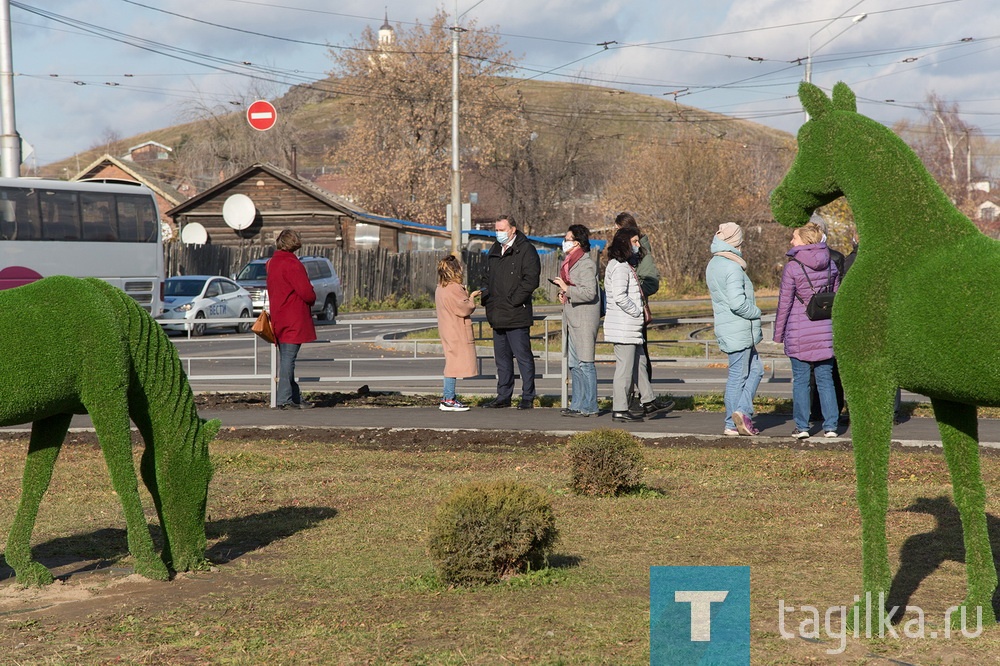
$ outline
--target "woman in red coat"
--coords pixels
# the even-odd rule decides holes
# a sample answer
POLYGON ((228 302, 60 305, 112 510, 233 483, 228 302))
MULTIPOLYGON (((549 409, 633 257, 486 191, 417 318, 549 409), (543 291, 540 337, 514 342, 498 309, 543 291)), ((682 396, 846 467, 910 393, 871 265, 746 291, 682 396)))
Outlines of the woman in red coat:
POLYGON ((478 373, 476 362, 476 352, 470 315, 476 310, 475 298, 481 293, 477 290, 469 294, 465 289, 461 264, 454 256, 450 255, 438 262, 438 284, 435 294, 439 333, 445 357, 443 397, 439 406, 442 411, 467 411, 469 407, 456 400, 456 378, 474 376, 478 373))
POLYGON ((276 251, 267 264, 267 288, 271 320, 278 346, 280 362, 277 398, 277 408, 312 408, 312 404, 302 399, 298 385, 294 377, 295 362, 301 344, 316 340, 316 335, 311 313, 311 307, 316 299, 315 293, 304 267, 294 252, 301 248, 301 238, 299 233, 291 229, 284 229, 276 240, 276 251))

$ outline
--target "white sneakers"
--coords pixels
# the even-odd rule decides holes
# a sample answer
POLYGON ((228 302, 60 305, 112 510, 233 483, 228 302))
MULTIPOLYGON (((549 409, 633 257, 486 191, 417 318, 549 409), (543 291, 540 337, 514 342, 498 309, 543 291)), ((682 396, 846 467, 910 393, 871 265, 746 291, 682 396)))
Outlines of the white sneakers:
POLYGON ((454 399, 448 400, 441 400, 439 404, 439 408, 441 411, 460 412, 468 411, 470 407, 454 399))

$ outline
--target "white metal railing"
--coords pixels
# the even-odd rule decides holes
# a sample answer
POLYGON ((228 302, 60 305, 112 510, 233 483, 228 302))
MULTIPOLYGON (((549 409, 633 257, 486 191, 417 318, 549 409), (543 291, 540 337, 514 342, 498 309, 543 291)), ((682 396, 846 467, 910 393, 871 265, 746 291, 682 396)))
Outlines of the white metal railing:
MULTIPOLYGON (((278 346, 265 343, 256 334, 244 338, 249 341, 251 351, 244 353, 204 356, 180 356, 190 381, 268 380, 271 407, 276 405, 278 370, 278 346), (198 361, 252 361, 252 373, 220 374, 194 374, 192 364, 198 361), (270 347, 267 372, 261 372, 260 352, 263 346, 270 347)), ((546 379, 560 378, 562 408, 568 405, 568 378, 566 327, 561 313, 535 316, 535 323, 543 323, 541 360, 543 369, 538 377, 546 379), (552 355, 549 346, 556 320, 559 324, 560 347, 558 371, 551 367, 552 355)), ((355 365, 364 363, 399 362, 400 356, 388 357, 380 356, 354 357, 339 359, 325 359, 325 363, 346 365, 346 374, 296 377, 298 382, 321 383, 333 383, 347 381, 385 382, 441 379, 440 369, 429 375, 355 375, 355 365)), ((349 345, 364 343, 384 343, 385 334, 365 337, 356 334, 356 327, 398 325, 409 328, 418 325, 417 329, 437 327, 435 318, 371 318, 344 320, 337 324, 338 328, 347 328, 347 338, 342 340, 320 340, 322 344, 349 345)), ((415 338, 399 341, 396 345, 409 345, 412 341, 412 354, 408 360, 441 362, 445 356, 421 350, 421 344, 440 342, 440 338, 415 338)), ((666 344, 695 344, 705 346, 705 360, 710 358, 709 347, 715 345, 715 339, 681 339, 652 341, 649 345, 666 344)), ((713 324, 712 317, 698 318, 654 318, 653 324, 713 324)), ((230 326, 255 320, 255 318, 220 318, 211 320, 212 325, 222 324, 230 326)), ((489 340, 483 334, 483 323, 488 321, 482 316, 475 316, 471 318, 478 328, 477 340, 489 340)), ((483 374, 483 359, 493 357, 477 355, 478 379, 496 376, 483 374)), ((770 378, 774 381, 777 357, 772 355, 770 378)), ((774 315, 765 315, 763 320, 773 328, 774 315)), ((187 323, 179 320, 167 320, 158 323, 175 325, 187 323)), ((308 359, 298 358, 299 363, 311 363, 308 359)), ((193 339, 189 327, 187 339, 193 339)), ((234 338, 224 338, 231 342, 234 338)))

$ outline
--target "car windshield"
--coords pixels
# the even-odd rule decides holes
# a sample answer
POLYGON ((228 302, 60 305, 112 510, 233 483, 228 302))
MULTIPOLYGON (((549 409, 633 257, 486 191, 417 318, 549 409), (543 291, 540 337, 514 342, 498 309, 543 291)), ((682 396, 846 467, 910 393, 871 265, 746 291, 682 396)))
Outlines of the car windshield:
POLYGON ((205 279, 188 279, 168 278, 165 282, 165 296, 180 297, 192 297, 200 294, 205 284, 205 279))
POLYGON ((252 263, 246 265, 240 272, 237 277, 237 280, 262 280, 266 279, 266 263, 252 263))

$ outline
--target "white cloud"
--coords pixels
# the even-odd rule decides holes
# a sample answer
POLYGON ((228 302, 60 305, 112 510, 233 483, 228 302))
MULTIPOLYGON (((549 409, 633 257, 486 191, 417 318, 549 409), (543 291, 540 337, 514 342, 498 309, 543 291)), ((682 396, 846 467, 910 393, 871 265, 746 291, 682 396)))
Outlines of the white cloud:
MULTIPOLYGON (((806 56, 813 33, 813 81, 827 89, 842 78, 857 91, 864 111, 885 124, 916 113, 906 107, 921 103, 930 91, 960 103, 970 122, 1000 132, 991 85, 1000 52, 1000 17, 989 0, 964 0, 934 4, 934 0, 862 0, 832 0, 825 2, 798 0, 592 0, 539 2, 535 0, 461 0, 457 8, 484 27, 495 26, 525 67, 545 71, 580 61, 557 71, 567 77, 595 78, 615 87, 646 83, 633 89, 658 96, 685 86, 689 89, 679 102, 725 113, 758 117, 758 121, 793 132, 803 118, 795 93, 805 67, 790 61, 806 56), (869 15, 862 23, 851 24, 848 18, 864 11, 869 15), (596 45, 606 40, 619 43, 604 52, 596 45)), ((120 2, 103 3, 97 12, 94 0, 33 0, 32 6, 192 51, 187 62, 94 36, 12 8, 15 71, 33 76, 16 78, 18 129, 35 147, 42 164, 91 146, 110 125, 124 136, 179 122, 185 99, 223 99, 248 86, 241 77, 222 76, 201 65, 208 57, 259 64, 289 72, 287 80, 321 78, 331 65, 326 49, 227 30, 120 2), (82 80, 87 86, 59 83, 66 78, 82 80), (113 90, 105 80, 122 84, 113 90)), ((290 39, 347 45, 367 27, 378 28, 383 19, 383 6, 360 1, 286 0, 276 6, 260 0, 144 0, 147 4, 205 21, 290 39)), ((454 12, 454 2, 388 0, 390 23, 428 22, 439 7, 454 12)))

